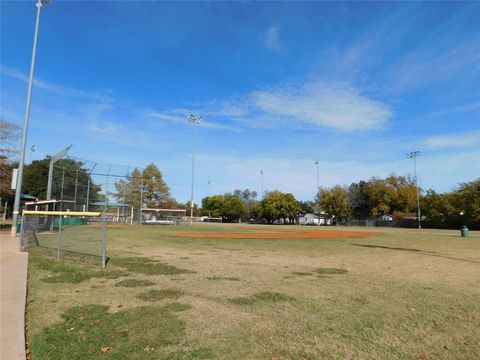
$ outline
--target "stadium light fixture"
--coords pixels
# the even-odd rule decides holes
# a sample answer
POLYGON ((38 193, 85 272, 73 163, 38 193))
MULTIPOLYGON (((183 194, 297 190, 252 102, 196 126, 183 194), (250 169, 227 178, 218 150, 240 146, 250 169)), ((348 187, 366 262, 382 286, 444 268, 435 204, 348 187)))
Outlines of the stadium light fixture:
POLYGON ((40 12, 44 5, 51 2, 51 0, 39 0, 36 4, 37 10, 35 25, 33 45, 31 62, 26 105, 22 134, 22 138, 20 150, 20 155, 17 179, 13 215, 11 232, 12 236, 16 236, 21 197, 24 165, 25 159, 25 154, 27 138, 30 110, 31 99, 33 84, 37 43, 39 26, 40 12))
POLYGON ((264 188, 263 184, 264 184, 263 178, 264 174, 263 170, 260 170, 261 178, 261 196, 263 201, 264 197, 264 188))
POLYGON ((195 160, 195 125, 201 124, 200 123, 202 119, 201 116, 194 114, 189 114, 187 117, 188 121, 192 124, 192 175, 191 190, 190 213, 190 223, 193 224, 193 220, 194 200, 194 182, 195 160))
POLYGON ((420 151, 414 151, 407 154, 407 158, 412 159, 413 159, 414 165, 414 175, 416 190, 417 213, 418 227, 419 229, 421 229, 421 213, 419 199, 419 191, 417 177, 416 162, 416 158, 420 155, 420 151))
POLYGON ((319 205, 318 211, 320 214, 320 204, 319 187, 319 164, 318 160, 315 161, 316 169, 316 178, 317 184, 316 191, 318 199, 318 207, 319 205))

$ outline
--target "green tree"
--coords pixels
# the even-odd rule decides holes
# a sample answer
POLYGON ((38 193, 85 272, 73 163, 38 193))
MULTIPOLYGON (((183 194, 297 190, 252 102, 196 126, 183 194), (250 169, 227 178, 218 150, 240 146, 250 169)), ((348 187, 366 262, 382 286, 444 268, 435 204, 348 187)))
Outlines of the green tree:
POLYGON ((168 202, 170 198, 169 188, 163 179, 163 177, 158 167, 155 164, 151 163, 143 170, 142 176, 144 180, 144 195, 143 193, 144 202, 147 207, 157 207, 162 206, 168 202))
MULTIPOLYGON (((86 204, 87 198, 92 202, 100 200, 102 197, 100 193, 101 189, 100 186, 96 185, 90 175, 89 170, 84 168, 82 162, 70 159, 62 159, 55 163, 52 182, 52 199, 60 200, 77 201, 77 206, 86 204)), ((40 160, 36 160, 24 167, 23 186, 23 192, 41 199, 46 199, 47 191, 50 157, 40 160)))
POLYGON ((424 196, 423 196, 420 204, 422 213, 425 217, 429 225, 436 228, 442 228, 448 226, 447 220, 449 217, 449 212, 452 210, 448 203, 448 198, 446 195, 437 193, 433 190, 428 190, 424 196))
POLYGON ((350 210, 350 215, 356 218, 361 218, 361 219, 369 217, 371 214, 368 201, 368 196, 366 190, 367 183, 362 180, 357 183, 353 183, 349 186, 347 194, 348 200, 348 206, 350 210))
POLYGON ((320 199, 320 206, 325 212, 331 216, 342 217, 349 215, 348 198, 348 194, 346 189, 338 185, 330 189, 320 189, 319 193, 320 199))
POLYGON ((272 223, 278 220, 283 220, 285 224, 295 222, 298 214, 301 210, 301 208, 294 196, 290 193, 285 194, 279 191, 273 191, 266 194, 264 199, 261 203, 262 209, 261 213, 264 221, 268 223, 272 223))
POLYGON ((214 195, 212 196, 206 197, 202 199, 202 214, 205 216, 213 217, 214 218, 218 218, 223 216, 223 209, 225 201, 223 196, 221 195, 214 195))
POLYGON ((240 199, 234 196, 227 196, 224 201, 222 212, 222 217, 225 222, 237 222, 245 215, 246 211, 244 202, 240 199))
POLYGON ((115 187, 116 191, 113 195, 117 198, 117 200, 131 205, 135 208, 140 208, 141 205, 151 208, 168 207, 177 206, 178 204, 170 195, 168 186, 163 179, 162 173, 156 165, 151 162, 142 172, 137 168, 133 169, 131 173, 124 179, 115 182, 115 187), (143 185, 143 204, 140 204, 142 196, 142 183, 143 185))

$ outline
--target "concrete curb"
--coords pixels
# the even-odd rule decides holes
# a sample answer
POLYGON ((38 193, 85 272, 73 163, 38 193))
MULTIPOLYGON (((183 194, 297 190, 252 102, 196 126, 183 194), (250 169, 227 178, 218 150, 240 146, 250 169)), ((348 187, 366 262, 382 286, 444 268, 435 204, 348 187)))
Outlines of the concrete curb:
POLYGON ((1 231, 0 236, 0 308, 0 359, 11 360, 26 359, 25 348, 25 314, 27 283, 28 257, 28 253, 19 252, 18 247, 18 238, 10 236, 10 231, 1 231))

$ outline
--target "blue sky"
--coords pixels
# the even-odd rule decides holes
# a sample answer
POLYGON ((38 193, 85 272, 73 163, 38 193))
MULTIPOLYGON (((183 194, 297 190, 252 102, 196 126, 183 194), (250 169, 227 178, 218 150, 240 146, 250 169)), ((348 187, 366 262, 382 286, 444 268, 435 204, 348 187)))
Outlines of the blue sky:
MULTIPOLYGON (((480 175, 480 2, 395 3, 367 2, 189 2, 63 1, 57 0, 42 10, 28 144, 38 148, 32 158, 41 158, 73 143, 71 155, 99 162, 142 167, 151 162, 158 164, 176 199, 183 202, 190 198, 192 130, 185 117, 191 112, 201 114, 203 121, 197 129, 196 186, 197 200, 209 194, 208 180, 213 194, 247 188, 260 192, 261 182, 260 170, 264 170, 264 189, 291 192, 300 200, 314 199, 316 184, 315 160, 319 160, 320 186, 344 185, 374 176, 413 173, 413 163, 405 157, 408 151, 419 150, 423 153, 417 162, 419 182, 424 189, 449 192, 460 182, 472 181, 480 175)), ((23 119, 36 9, 33 1, 1 1, 1 118, 21 124, 23 119)))

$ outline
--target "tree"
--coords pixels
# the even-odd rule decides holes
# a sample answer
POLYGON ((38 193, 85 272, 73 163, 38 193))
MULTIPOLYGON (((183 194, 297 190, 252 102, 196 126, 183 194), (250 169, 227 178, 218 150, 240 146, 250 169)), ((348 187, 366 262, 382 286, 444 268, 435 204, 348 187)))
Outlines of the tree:
POLYGON ((479 178, 471 182, 465 183, 461 183, 456 191, 448 195, 448 202, 451 208, 450 225, 458 226, 465 225, 473 229, 480 229, 480 178, 479 178))
POLYGON ((261 203, 262 208, 261 212, 263 220, 264 220, 268 223, 272 223, 277 220, 283 220, 284 224, 290 223, 294 223, 298 214, 301 210, 301 208, 294 196, 290 193, 285 194, 279 191, 272 191, 267 194, 261 203))
POLYGON ((223 216, 223 209, 225 201, 223 196, 221 195, 214 195, 212 196, 206 197, 202 199, 202 214, 209 217, 218 218, 223 216))
POLYGON ((147 207, 154 207, 163 206, 170 198, 169 188, 166 184, 158 167, 155 164, 151 163, 143 170, 142 176, 144 180, 144 192, 143 196, 144 202, 147 207))
POLYGON ((342 217, 349 215, 348 198, 347 190, 338 185, 330 189, 320 189, 319 193, 320 199, 320 206, 325 212, 331 216, 342 217))
POLYGON ((392 202, 395 201, 397 195, 395 190, 391 187, 387 186, 386 182, 380 178, 372 177, 367 183, 365 188, 367 196, 370 211, 373 216, 389 213, 392 207, 392 202))
POLYGON ((366 187, 367 183, 363 180, 357 183, 352 183, 348 189, 347 195, 348 201, 348 206, 350 210, 350 215, 356 218, 366 218, 370 216, 370 210, 368 202, 368 196, 366 192, 366 187))
POLYGON ((20 128, 17 124, 0 119, 0 157, 11 161, 13 157, 17 154, 18 151, 14 143, 20 138, 20 128))
POLYGON ((113 195, 117 198, 117 200, 131 205, 135 208, 146 207, 152 208, 159 207, 170 207, 178 203, 170 196, 169 189, 163 178, 162 174, 158 167, 155 164, 151 163, 142 171, 136 168, 122 180, 115 182, 116 191, 113 195), (140 204, 142 196, 142 183, 143 185, 143 204, 140 204))
POLYGON ((244 203, 242 200, 234 196, 231 196, 226 198, 223 205, 222 214, 223 220, 226 222, 238 222, 242 218, 246 211, 244 203))
POLYGON ((13 205, 15 193, 11 188, 12 176, 14 165, 13 161, 17 152, 14 142, 20 137, 20 127, 13 123, 0 119, 0 208, 2 212, 5 211, 3 207, 5 203, 10 204, 9 208, 13 205))
POLYGON ((313 213, 318 212, 318 202, 310 201, 299 201, 298 203, 301 209, 301 211, 308 213, 313 213))
MULTIPOLYGON (((70 159, 62 159, 55 163, 52 184, 52 199, 60 200, 60 199, 73 201, 76 193, 77 204, 86 204, 87 192, 89 192, 89 202, 97 201, 102 198, 100 194, 101 188, 93 182, 88 170, 83 167, 83 162, 70 159)), ((23 192, 41 199, 46 199, 47 191, 50 157, 40 160, 36 160, 24 167, 23 188, 23 192)))
POLYGON ((437 193, 433 190, 428 190, 422 199, 421 204, 422 213, 426 217, 428 225, 438 228, 446 227, 450 211, 447 196, 437 193))

